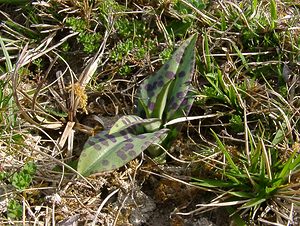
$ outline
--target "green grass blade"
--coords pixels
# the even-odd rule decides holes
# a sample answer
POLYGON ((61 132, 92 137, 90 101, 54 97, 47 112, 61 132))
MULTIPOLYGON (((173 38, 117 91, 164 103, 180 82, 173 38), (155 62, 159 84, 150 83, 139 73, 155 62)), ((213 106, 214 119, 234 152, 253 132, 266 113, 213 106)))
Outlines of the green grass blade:
POLYGON ((13 68, 10 58, 9 54, 7 50, 4 42, 3 41, 2 37, 0 35, 0 42, 1 48, 3 52, 5 59, 7 67, 7 68, 8 71, 12 71, 13 69, 13 68))
POLYGON ((276 0, 271 0, 270 3, 271 20, 271 29, 274 29, 276 27, 277 13, 277 7, 276 0))
POLYGON ((280 172, 276 177, 278 179, 280 179, 274 183, 274 186, 278 187, 278 186, 282 185, 282 184, 287 178, 290 173, 290 171, 295 170, 298 166, 299 168, 300 162, 300 155, 296 152, 299 150, 295 150, 289 158, 287 162, 285 163, 283 168, 280 172), (296 154, 298 156, 295 158, 296 154))
POLYGON ((231 157, 229 153, 226 149, 225 147, 218 137, 216 133, 212 130, 211 130, 216 140, 218 146, 225 156, 225 157, 228 162, 230 167, 236 171, 236 173, 241 174, 241 173, 238 167, 234 162, 231 157))
POLYGON ((191 184, 192 184, 204 187, 213 188, 222 188, 231 187, 236 185, 235 183, 218 180, 206 179, 201 179, 193 178, 194 182, 191 182, 191 184))
POLYGON ((204 42, 205 58, 205 62, 207 71, 210 72, 212 71, 212 66, 210 65, 212 65, 210 53, 209 42, 208 38, 207 33, 205 33, 203 39, 204 37, 204 42))
POLYGON ((255 197, 257 198, 254 198, 249 201, 241 206, 240 208, 243 209, 252 207, 257 206, 266 201, 266 198, 259 197, 255 197))

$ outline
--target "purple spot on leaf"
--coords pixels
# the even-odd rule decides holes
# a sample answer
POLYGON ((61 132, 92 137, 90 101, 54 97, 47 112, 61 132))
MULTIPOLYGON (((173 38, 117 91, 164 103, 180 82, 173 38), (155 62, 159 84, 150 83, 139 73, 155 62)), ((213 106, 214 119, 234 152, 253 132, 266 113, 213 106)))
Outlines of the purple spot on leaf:
POLYGON ((123 136, 127 135, 127 132, 125 130, 123 130, 118 133, 121 133, 119 134, 123 136))
POLYGON ((132 157, 135 157, 136 156, 136 152, 132 150, 127 153, 132 157))
POLYGON ((105 137, 114 143, 116 142, 116 140, 115 136, 110 134, 106 134, 105 137))
POLYGON ((128 134, 127 134, 123 136, 125 140, 126 138, 126 140, 130 139, 128 134))
POLYGON ((168 71, 166 72, 166 76, 169 80, 170 79, 174 78, 175 74, 174 72, 168 71))
POLYGON ((106 140, 104 139, 106 138, 101 137, 97 139, 97 142, 101 142, 100 143, 106 140))
POLYGON ((176 110, 178 106, 177 103, 173 103, 171 107, 171 109, 175 110, 175 108, 176 110))
POLYGON ((157 83, 158 88, 159 87, 162 87, 164 84, 163 80, 159 80, 157 83))
POLYGON ((186 72, 184 71, 180 71, 178 75, 180 78, 184 77, 186 74, 186 72))
POLYGON ((188 101, 187 97, 186 100, 185 98, 182 102, 182 105, 187 105, 188 101))
POLYGON ((97 150, 101 150, 102 146, 101 147, 100 143, 98 143, 94 145, 94 148, 97 150))
POLYGON ((124 148, 125 148, 126 151, 134 148, 134 145, 131 143, 126 143, 124 148))
POLYGON ((148 146, 152 143, 150 141, 146 141, 145 144, 147 146, 148 146))
POLYGON ((87 143, 88 145, 93 146, 96 142, 92 140, 88 140, 87 143))
POLYGON ((168 63, 164 65, 164 69, 167 70, 168 69, 170 65, 168 63))
POLYGON ((184 97, 184 93, 182 92, 178 92, 176 95, 177 98, 181 98, 184 97))
POLYGON ((149 110, 153 111, 155 106, 155 103, 151 102, 148 104, 148 106, 149 110))
POLYGON ((136 136, 136 137, 140 139, 145 139, 146 137, 146 135, 141 134, 136 136))
POLYGON ((108 166, 109 165, 109 161, 107 160, 102 160, 101 162, 103 166, 108 166))
POLYGON ((105 146, 109 146, 108 141, 106 140, 102 141, 101 144, 103 144, 105 146))
POLYGON ((152 91, 153 89, 153 85, 151 84, 147 84, 145 88, 146 88, 147 91, 152 91))
POLYGON ((117 152, 117 156, 121 158, 121 159, 125 161, 127 158, 127 157, 124 151, 120 150, 118 151, 117 152))

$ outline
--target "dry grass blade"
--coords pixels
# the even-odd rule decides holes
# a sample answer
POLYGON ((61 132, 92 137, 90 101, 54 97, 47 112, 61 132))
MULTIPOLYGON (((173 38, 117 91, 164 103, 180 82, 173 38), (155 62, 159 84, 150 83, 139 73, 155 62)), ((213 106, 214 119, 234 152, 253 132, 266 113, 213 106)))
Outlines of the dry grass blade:
POLYGON ((213 18, 208 16, 196 8, 190 3, 189 2, 184 0, 181 0, 179 1, 183 3, 192 9, 203 18, 200 18, 205 22, 209 24, 212 22, 215 23, 220 23, 220 22, 213 18))
POLYGON ((18 72, 25 60, 27 49, 28 51, 28 44, 26 44, 23 50, 20 55, 17 63, 12 75, 12 82, 13 94, 15 102, 20 111, 21 115, 23 116, 26 121, 34 125, 38 125, 39 127, 39 123, 35 122, 25 109, 22 106, 19 100, 17 86, 18 88, 18 72))
POLYGON ((87 84, 88 84, 96 70, 103 56, 106 46, 106 42, 109 36, 110 32, 109 30, 106 30, 102 43, 98 50, 98 51, 88 64, 87 66, 81 74, 79 78, 77 83, 73 84, 71 96, 71 109, 69 117, 69 121, 73 121, 76 115, 77 110, 80 105, 83 109, 85 109, 86 103, 85 88, 87 84))

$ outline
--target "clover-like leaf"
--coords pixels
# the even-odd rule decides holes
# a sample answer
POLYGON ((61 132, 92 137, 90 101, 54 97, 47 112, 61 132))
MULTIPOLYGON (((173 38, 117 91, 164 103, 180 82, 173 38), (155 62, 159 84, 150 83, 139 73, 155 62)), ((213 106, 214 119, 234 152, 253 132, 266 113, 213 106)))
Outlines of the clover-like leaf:
POLYGON ((162 124, 160 119, 156 118, 142 119, 141 117, 134 115, 126 115, 117 120, 117 121, 112 127, 109 132, 109 134, 112 134, 123 130, 128 129, 128 131, 132 133, 137 134, 145 132, 152 132, 159 129, 161 125, 162 124))
POLYGON ((93 137, 90 137, 86 143, 80 157, 77 168, 78 172, 85 176, 92 174, 111 170, 116 169, 124 165, 138 156, 142 152, 147 149, 150 145, 156 142, 159 143, 166 137, 169 130, 167 129, 162 129, 152 133, 147 133, 136 135, 129 133, 126 129, 116 133, 110 134, 109 135, 108 131, 103 131, 93 137))

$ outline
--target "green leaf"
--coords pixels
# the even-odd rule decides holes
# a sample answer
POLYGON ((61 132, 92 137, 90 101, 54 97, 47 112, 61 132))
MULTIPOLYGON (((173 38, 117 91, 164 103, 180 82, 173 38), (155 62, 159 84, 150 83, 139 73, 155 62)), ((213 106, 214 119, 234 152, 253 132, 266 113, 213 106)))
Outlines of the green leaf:
MULTIPOLYGON (((144 81, 141 85, 137 94, 139 101, 137 107, 137 113, 140 115, 144 115, 145 113, 151 116, 154 111, 156 102, 157 104, 158 97, 163 89, 166 89, 165 85, 171 80, 175 79, 176 81, 172 82, 172 90, 168 91, 172 94, 171 98, 168 94, 168 101, 167 106, 160 106, 159 109, 171 109, 173 114, 177 110, 179 105, 184 99, 188 91, 190 84, 191 76, 193 72, 194 66, 194 48, 197 37, 197 35, 193 35, 193 36, 186 40, 175 52, 172 56, 167 62, 158 72, 146 79, 144 81), (146 113, 144 109, 146 105, 148 109, 146 113), (177 99, 174 97, 181 96, 177 99)), ((160 111, 155 115, 161 115, 160 111)))
POLYGON ((242 198, 252 198, 252 197, 251 193, 247 192, 232 191, 229 191, 228 193, 234 196, 242 198))
POLYGON ((217 145, 218 143, 218 146, 225 156, 225 157, 229 164, 231 168, 235 170, 236 173, 241 174, 241 173, 238 167, 234 162, 231 157, 229 153, 226 149, 222 142, 220 140, 215 132, 211 130, 213 134, 216 139, 217 145))
POLYGON ((10 73, 13 69, 12 62, 11 63, 10 57, 4 42, 1 36, 0 37, 0 42, 1 48, 3 52, 5 58, 7 69, 10 73))
POLYGON ((197 38, 196 34, 186 41, 186 46, 184 50, 184 53, 181 60, 177 70, 174 82, 172 82, 171 90, 170 91, 169 100, 167 104, 168 111, 166 112, 167 116, 167 120, 174 119, 174 114, 180 111, 183 115, 182 111, 185 111, 186 116, 189 112, 190 107, 194 99, 193 95, 187 96, 188 93, 191 94, 189 91, 191 90, 191 82, 194 71, 195 59, 195 45, 197 38))
POLYGON ((138 156, 142 152, 147 149, 150 145, 156 142, 160 142, 167 134, 169 130, 167 129, 162 129, 152 133, 148 133, 136 135, 129 133, 126 129, 116 133, 110 134, 109 135, 108 131, 103 131, 93 137, 90 137, 86 143, 81 154, 78 164, 78 172, 85 176, 95 173, 116 169, 124 165, 138 156))
POLYGON ((23 190, 29 187, 30 184, 32 180, 32 176, 22 171, 20 172, 18 172, 14 173, 11 179, 11 182, 13 186, 19 190, 23 190))
POLYGON ((278 129, 275 135, 275 136, 272 141, 272 144, 275 145, 279 144, 280 142, 284 140, 285 136, 286 125, 284 122, 280 127, 280 129, 278 129))
POLYGON ((142 119, 141 117, 133 115, 126 115, 117 120, 117 121, 112 127, 109 132, 109 134, 112 134, 129 128, 135 126, 133 129, 134 129, 137 134, 144 132, 145 128, 146 130, 146 132, 151 132, 155 130, 158 130, 161 125, 161 120, 157 118, 142 119))
POLYGON ((195 182, 191 182, 191 184, 192 184, 204 187, 208 187, 212 188, 215 187, 222 188, 235 186, 237 184, 235 184, 231 182, 222 181, 218 180, 206 179, 201 180, 203 179, 192 178, 196 181, 195 182))
POLYGON ((235 224, 235 225, 242 226, 247 226, 247 223, 239 216, 240 215, 236 213, 237 211, 235 210, 237 209, 231 206, 229 206, 227 207, 226 208, 229 213, 235 224))
POLYGON ((300 155, 296 152, 299 150, 295 150, 291 155, 286 163, 285 163, 283 168, 277 176, 276 174, 276 178, 279 179, 279 180, 275 182, 273 187, 277 187, 281 185, 287 178, 290 173, 290 171, 296 170, 297 166, 298 168, 300 164, 300 155), (297 157, 295 159, 295 157, 297 153, 297 157))
POLYGON ((271 20, 271 29, 274 29, 276 25, 277 15, 277 5, 275 0, 271 0, 270 3, 271 20))
POLYGON ((205 59, 206 67, 207 71, 211 72, 212 71, 211 68, 212 70, 211 63, 212 65, 210 54, 210 50, 208 37, 206 31, 203 38, 204 38, 204 43, 205 55, 205 59))
POLYGON ((258 197, 256 198, 254 198, 249 201, 240 207, 241 209, 248 208, 252 207, 257 206, 266 201, 266 198, 258 197))
POLYGON ((17 201, 14 199, 12 199, 8 202, 7 207, 7 214, 8 218, 13 219, 21 219, 23 214, 23 208, 21 204, 17 201))
POLYGON ((163 119, 163 114, 166 106, 169 90, 170 86, 174 80, 172 79, 166 83, 163 87, 163 88, 160 92, 157 98, 154 109, 151 116, 155 118, 163 119))

